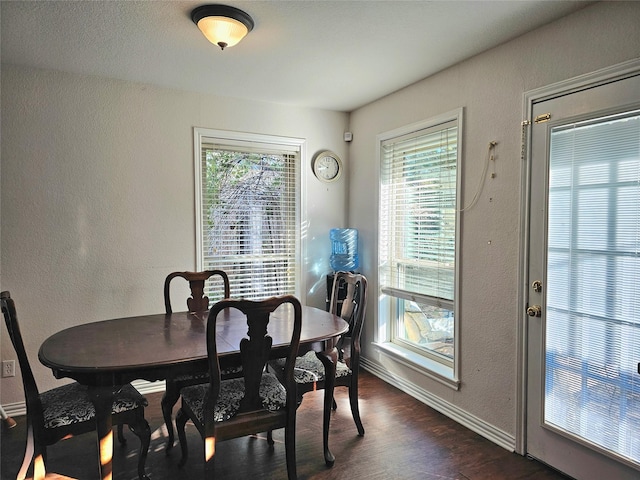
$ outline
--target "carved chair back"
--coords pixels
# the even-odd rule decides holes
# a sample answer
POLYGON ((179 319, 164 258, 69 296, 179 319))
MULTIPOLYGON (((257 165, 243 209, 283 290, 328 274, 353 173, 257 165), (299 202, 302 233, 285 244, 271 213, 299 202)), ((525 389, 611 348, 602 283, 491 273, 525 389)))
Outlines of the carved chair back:
POLYGON ((367 280, 365 276, 361 274, 340 271, 335 274, 330 303, 329 311, 340 316, 349 323, 349 331, 340 340, 338 344, 340 357, 342 358, 342 348, 346 339, 350 341, 349 347, 350 351, 348 357, 348 362, 351 369, 359 364, 360 350, 360 339, 362 331, 366 309, 367 295, 367 280), (341 301, 339 292, 344 291, 346 286, 346 293, 344 297, 341 301))
POLYGON ((191 297, 187 299, 188 312, 202 312, 208 310, 209 306, 209 299, 204 293, 205 282, 211 277, 217 275, 221 277, 223 284, 223 298, 230 298, 230 284, 228 276, 223 270, 208 270, 199 272, 173 272, 166 277, 164 285, 164 292, 165 310, 168 314, 172 313, 172 309, 170 297, 170 283, 175 277, 180 277, 189 282, 191 293, 191 297))
POLYGON ((175 417, 182 453, 179 465, 184 465, 188 457, 188 451, 185 427, 187 420, 191 419, 204 440, 205 466, 205 478, 214 478, 215 447, 219 441, 268 431, 268 443, 272 445, 271 430, 285 428, 285 452, 288 480, 296 480, 296 450, 295 446, 296 412, 298 404, 297 389, 293 373, 300 342, 302 319, 302 308, 300 303, 292 294, 259 301, 226 299, 214 304, 210 310, 207 322, 207 341, 209 372, 209 382, 206 386, 196 385, 182 389, 182 406, 175 417), (239 348, 242 368, 242 378, 223 380, 216 346, 216 324, 228 313, 228 309, 239 309, 246 319, 247 335, 240 342, 239 348), (286 356, 284 374, 281 381, 273 374, 265 371, 266 361, 273 355, 271 330, 291 328, 291 339, 286 350, 277 354, 286 356), (272 324, 272 315, 279 307, 292 310, 278 312, 277 326, 272 324))
POLYGON ((218 302, 212 307, 208 318, 207 329, 207 340, 210 376, 209 410, 213 411, 220 388, 221 374, 217 353, 215 336, 217 319, 226 308, 236 308, 245 314, 248 328, 247 337, 243 338, 240 344, 241 360, 245 389, 244 397, 241 402, 238 414, 263 410, 263 405, 259 392, 260 383, 272 346, 272 339, 269 335, 269 324, 271 314, 279 307, 284 304, 289 304, 293 310, 293 327, 290 345, 286 359, 284 380, 283 384, 287 392, 287 402, 289 406, 296 405, 296 386, 293 375, 295 360, 299 346, 301 330, 302 310, 299 300, 290 294, 260 301, 246 300, 233 300, 229 299, 218 302))

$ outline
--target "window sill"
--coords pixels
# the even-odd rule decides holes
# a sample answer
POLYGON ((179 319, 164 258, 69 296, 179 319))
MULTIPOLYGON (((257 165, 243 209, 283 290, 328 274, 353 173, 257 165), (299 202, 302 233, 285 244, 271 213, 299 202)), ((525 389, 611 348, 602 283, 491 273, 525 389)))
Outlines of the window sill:
POLYGON ((454 369, 432 360, 412 351, 399 346, 390 342, 378 343, 371 343, 379 352, 408 367, 434 380, 455 390, 459 390, 460 386, 460 382, 455 375, 454 369))

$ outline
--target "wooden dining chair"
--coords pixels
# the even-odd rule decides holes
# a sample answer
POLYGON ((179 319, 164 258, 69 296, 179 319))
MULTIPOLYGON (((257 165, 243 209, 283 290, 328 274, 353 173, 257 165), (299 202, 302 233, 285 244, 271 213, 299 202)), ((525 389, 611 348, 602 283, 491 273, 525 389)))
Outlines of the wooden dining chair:
MULTIPOLYGON (((37 386, 22 339, 14 302, 7 290, 0 294, 1 306, 9 336, 16 352, 22 376, 27 412, 27 440, 24 459, 16 479, 23 480, 26 476, 28 470, 33 460, 33 480, 46 478, 46 448, 69 436, 73 436, 94 431, 96 427, 95 409, 88 395, 87 387, 76 382, 62 386, 40 393, 37 386)), ((145 464, 150 443, 150 427, 144 416, 144 408, 148 401, 129 383, 119 387, 114 393, 112 409, 112 425, 128 425, 130 429, 140 439, 140 446, 138 460, 138 478, 148 479, 145 472, 145 464)), ((118 436, 121 443, 127 442, 119 430, 118 436)))
POLYGON ((198 272, 172 272, 165 278, 164 287, 165 312, 169 314, 172 312, 170 286, 173 279, 177 277, 181 277, 188 282, 191 293, 191 297, 187 299, 188 312, 203 312, 208 310, 209 306, 209 299, 204 293, 205 282, 213 276, 220 276, 222 281, 223 293, 223 298, 229 298, 230 294, 230 284, 228 276, 223 270, 209 270, 198 272))
POLYGON ((297 400, 296 386, 293 376, 293 370, 300 341, 302 308, 300 303, 292 294, 259 301, 243 300, 224 300, 212 306, 207 323, 207 342, 210 379, 209 384, 183 387, 181 407, 176 416, 176 425, 182 451, 181 466, 187 461, 188 453, 185 425, 188 420, 192 421, 204 440, 205 478, 214 478, 215 445, 220 441, 254 434, 258 431, 268 431, 285 428, 285 450, 288 480, 297 479, 296 468, 295 435, 297 400), (243 374, 241 378, 222 380, 216 344, 216 324, 218 317, 224 315, 225 309, 238 309, 244 314, 248 328, 247 336, 241 340, 239 348, 243 374), (293 308, 294 320, 290 344, 285 361, 282 384, 272 373, 266 372, 265 366, 271 352, 272 338, 269 334, 270 328, 270 314, 280 307, 293 308))
MULTIPOLYGON (((326 385, 325 364, 329 362, 335 363, 335 387, 343 386, 348 388, 351 411, 359 436, 363 436, 365 432, 360 416, 358 401, 358 377, 361 347, 360 340, 366 308, 367 294, 367 279, 364 275, 348 272, 336 272, 334 279, 329 306, 329 311, 341 317, 349 323, 349 331, 337 341, 337 359, 333 357, 332 351, 322 352, 310 351, 296 359, 294 373, 299 397, 307 392, 324 389, 326 385), (341 298, 340 291, 345 292, 343 300, 341 298)), ((337 405, 333 397, 325 394, 323 418, 323 442, 325 461, 330 467, 335 460, 328 446, 328 438, 331 410, 336 409, 337 405)), ((282 379, 284 363, 279 359, 268 362, 268 369, 282 379)))
MULTIPOLYGON (((172 314, 171 295, 170 286, 173 279, 177 277, 184 278, 189 284, 191 295, 187 300, 187 307, 189 312, 206 312, 209 308, 209 298, 204 294, 205 282, 215 276, 220 277, 222 284, 222 298, 230 298, 230 283, 227 273, 221 270, 209 270, 198 272, 172 272, 165 278, 164 287, 164 294, 165 310, 167 314, 172 314)), ((166 453, 168 454, 173 446, 175 437, 172 419, 174 405, 179 401, 181 387, 208 382, 208 372, 195 372, 167 378, 165 392, 161 400, 161 406, 167 433, 166 453)), ((239 369, 229 367, 224 374, 229 377, 239 375, 239 369)))

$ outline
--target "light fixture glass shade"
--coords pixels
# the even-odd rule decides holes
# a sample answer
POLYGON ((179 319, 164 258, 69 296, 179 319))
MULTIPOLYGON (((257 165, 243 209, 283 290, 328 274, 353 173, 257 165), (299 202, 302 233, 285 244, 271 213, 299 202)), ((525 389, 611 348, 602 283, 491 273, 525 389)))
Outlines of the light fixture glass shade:
POLYGON ((212 17, 205 17, 198 21, 197 26, 211 43, 221 46, 221 48, 232 47, 241 41, 247 34, 249 30, 244 24, 236 20, 230 18, 218 16, 212 17))
POLYGON ((211 43, 218 45, 222 49, 233 46, 240 42, 254 26, 253 19, 245 12, 234 7, 223 5, 203 5, 193 10, 191 16, 193 21, 211 43))

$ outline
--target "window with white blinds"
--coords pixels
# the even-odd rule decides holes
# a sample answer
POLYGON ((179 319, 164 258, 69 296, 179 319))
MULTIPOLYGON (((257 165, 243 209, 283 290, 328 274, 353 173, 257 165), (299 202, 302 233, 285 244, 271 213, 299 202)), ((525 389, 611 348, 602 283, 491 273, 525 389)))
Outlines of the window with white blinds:
POLYGON ((638 433, 640 414, 640 378, 637 371, 640 349, 640 110, 555 127, 551 130, 548 213, 548 247, 546 271, 545 402, 544 422, 569 435, 575 435, 626 460, 640 464, 638 433))
POLYGON ((385 307, 381 314, 388 314, 391 320, 390 340, 428 355, 445 364, 452 365, 454 357, 456 272, 458 166, 461 110, 447 117, 419 124, 379 137, 380 160, 379 279, 385 307))
MULTIPOLYGON (((215 133, 196 129, 196 140, 198 155, 197 167, 198 241, 198 267, 203 270, 222 269, 229 275, 232 296, 238 298, 257 299, 286 294, 298 294, 300 257, 299 232, 299 170, 301 145, 297 141, 254 135, 240 135, 236 139, 226 131, 223 138, 216 137, 215 133)), ((212 298, 220 298, 213 285, 208 292, 212 298)))

